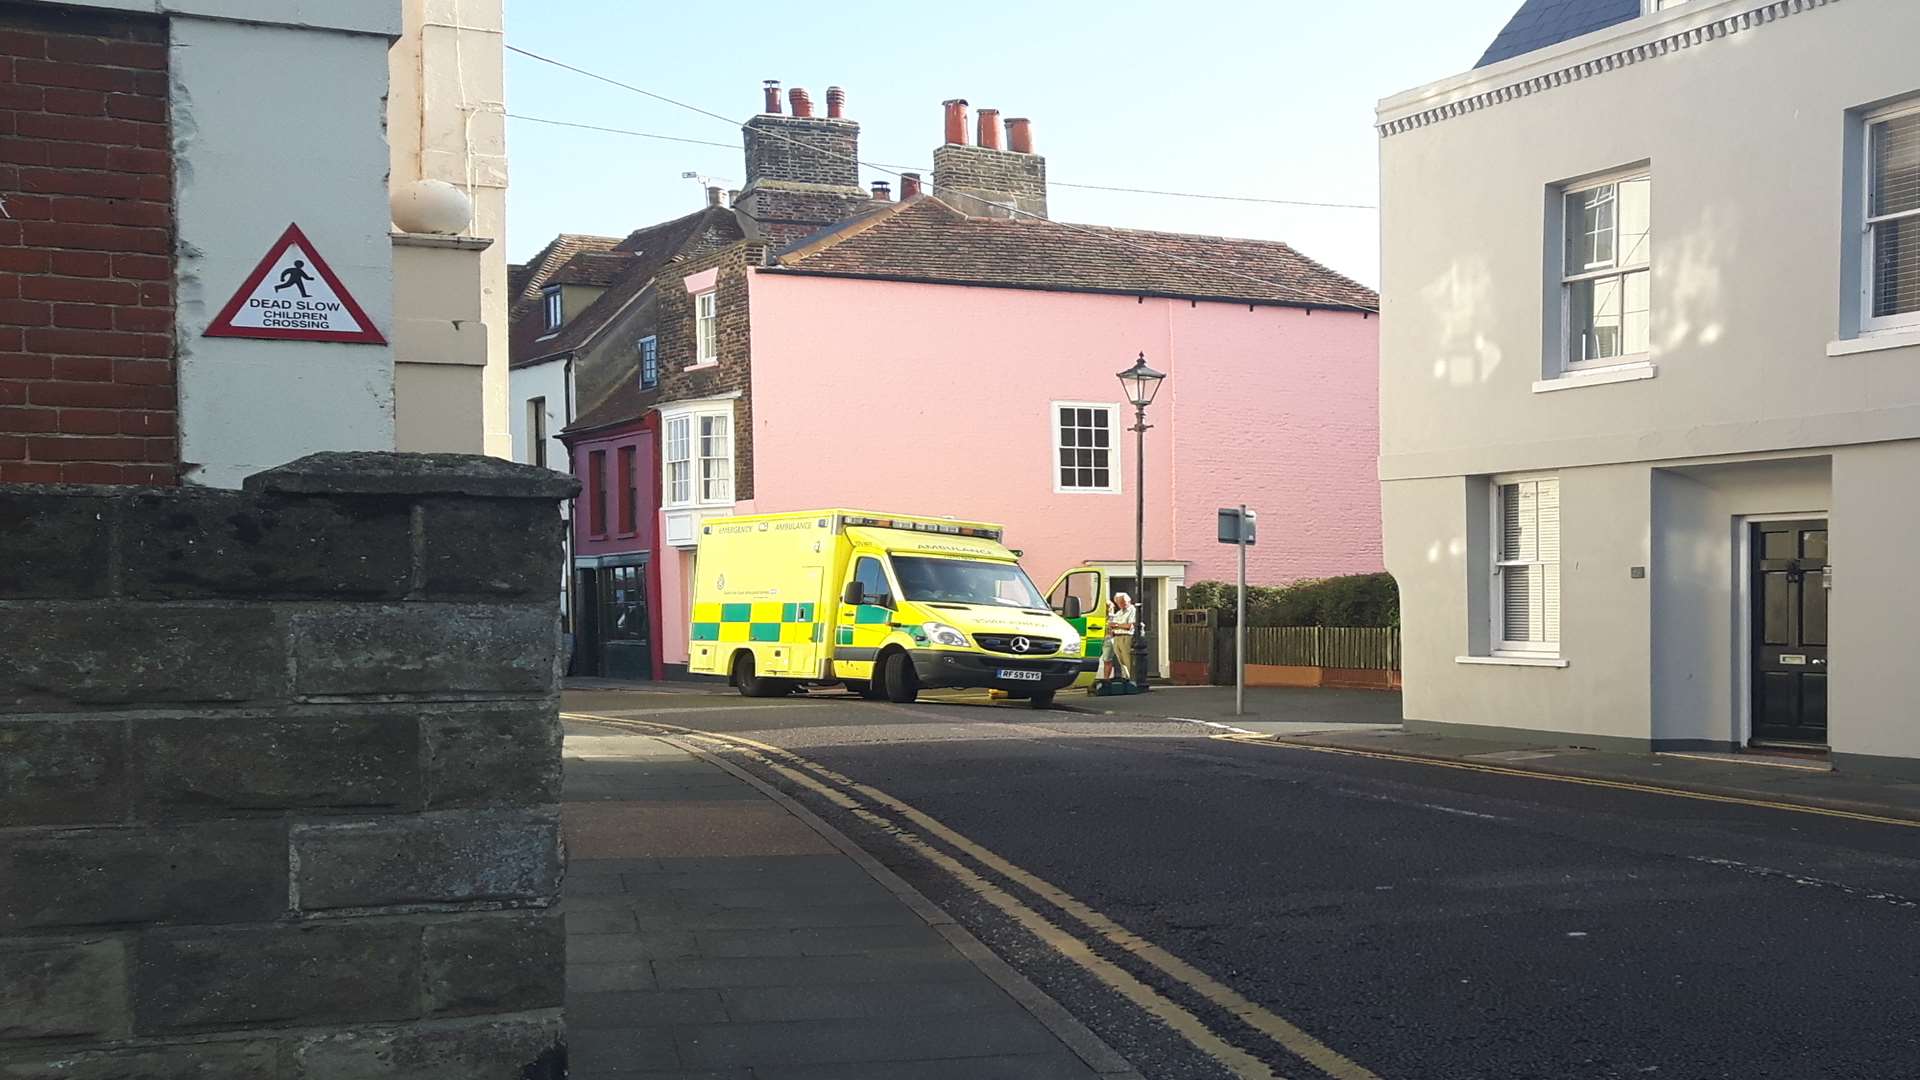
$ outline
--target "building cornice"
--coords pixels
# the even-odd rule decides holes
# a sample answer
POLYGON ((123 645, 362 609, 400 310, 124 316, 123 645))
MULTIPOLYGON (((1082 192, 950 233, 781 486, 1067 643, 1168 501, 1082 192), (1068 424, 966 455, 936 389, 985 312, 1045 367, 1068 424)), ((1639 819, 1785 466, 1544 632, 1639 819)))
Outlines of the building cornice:
POLYGON ((1636 19, 1576 39, 1385 99, 1379 106, 1377 128, 1383 138, 1579 81, 1765 26, 1779 20, 1839 2, 1833 0, 1722 0, 1685 5, 1659 15, 1636 19))

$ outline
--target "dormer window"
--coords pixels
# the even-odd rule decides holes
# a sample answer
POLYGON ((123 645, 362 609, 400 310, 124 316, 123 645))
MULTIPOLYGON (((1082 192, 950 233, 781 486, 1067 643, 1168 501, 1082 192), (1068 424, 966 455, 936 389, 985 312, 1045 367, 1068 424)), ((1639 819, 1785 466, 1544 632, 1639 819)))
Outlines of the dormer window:
POLYGON ((544 294, 546 317, 546 327, 548 331, 557 330, 562 324, 564 320, 564 302, 561 288, 556 286, 546 288, 544 294))

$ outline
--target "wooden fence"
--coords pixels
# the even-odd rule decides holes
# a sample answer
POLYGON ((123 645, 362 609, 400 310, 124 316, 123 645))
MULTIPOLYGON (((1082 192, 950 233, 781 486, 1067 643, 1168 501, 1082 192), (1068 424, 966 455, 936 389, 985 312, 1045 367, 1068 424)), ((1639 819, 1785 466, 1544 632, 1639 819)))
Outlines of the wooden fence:
MULTIPOLYGON (((1329 676, 1333 673, 1382 672, 1380 679, 1358 676, 1360 683, 1392 685, 1400 667, 1400 642, 1397 628, 1307 627, 1253 627, 1248 630, 1247 659, 1252 680, 1254 667, 1298 673, 1310 669, 1329 676)), ((1215 613, 1209 610, 1173 611, 1169 627, 1169 642, 1174 678, 1179 682, 1231 685, 1234 668, 1234 630, 1219 626, 1215 613)), ((1351 677, 1329 681, 1317 675, 1315 685, 1334 685, 1352 681, 1351 677)))

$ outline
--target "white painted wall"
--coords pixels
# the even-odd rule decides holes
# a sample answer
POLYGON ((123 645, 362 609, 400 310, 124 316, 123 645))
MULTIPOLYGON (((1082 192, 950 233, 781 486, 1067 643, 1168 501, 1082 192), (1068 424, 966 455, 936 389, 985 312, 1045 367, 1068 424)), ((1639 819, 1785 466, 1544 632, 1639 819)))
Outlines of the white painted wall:
POLYGON ((547 454, 548 467, 568 473, 568 452, 558 435, 573 419, 571 411, 572 389, 569 385, 570 369, 566 361, 557 359, 511 370, 509 377, 511 456, 514 461, 528 463, 532 461, 529 445, 529 412, 527 403, 533 398, 544 398, 546 403, 548 443, 547 454))
POLYGON ((1836 754, 1920 759, 1920 733, 1899 652, 1920 597, 1920 580, 1903 554, 1919 514, 1904 497, 1920 463, 1920 343, 1829 357, 1828 343, 1853 335, 1849 182, 1860 110, 1920 91, 1910 42, 1920 39, 1920 6, 1905 0, 1767 4, 1762 0, 1698 0, 1667 12, 1387 99, 1381 106, 1383 282, 1381 390, 1386 562, 1402 587, 1406 715, 1411 719, 1620 739, 1730 742, 1745 737, 1736 525, 1740 515, 1818 510, 1831 515, 1833 565, 1830 737, 1836 754), (1557 374, 1557 235, 1550 223, 1561 183, 1642 162, 1650 167, 1653 215, 1653 379, 1536 393, 1535 383, 1557 374), (1455 657, 1486 652, 1490 581, 1485 492, 1490 474, 1555 471, 1562 483, 1562 668, 1461 665, 1455 657), (1765 6, 1771 18, 1738 18, 1765 6))
POLYGON ((247 475, 321 449, 390 449, 394 446, 393 363, 389 347, 204 338, 206 327, 290 222, 297 222, 382 332, 391 332, 393 280, 386 183, 388 152, 383 130, 388 44, 399 23, 393 0, 161 0, 153 4, 94 4, 172 14, 173 112, 179 233, 177 254, 181 450, 191 483, 233 488, 247 475))

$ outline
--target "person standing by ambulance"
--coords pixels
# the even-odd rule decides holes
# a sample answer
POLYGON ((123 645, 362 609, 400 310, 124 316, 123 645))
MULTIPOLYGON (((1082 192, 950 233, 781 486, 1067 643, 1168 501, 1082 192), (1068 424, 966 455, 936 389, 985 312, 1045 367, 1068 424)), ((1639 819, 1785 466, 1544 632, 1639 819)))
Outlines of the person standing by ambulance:
POLYGON ((1116 592, 1109 605, 1105 654, 1110 658, 1109 678, 1134 681, 1133 669, 1132 641, 1136 628, 1137 612, 1128 593, 1116 592))

